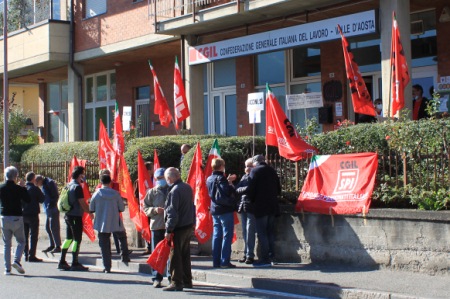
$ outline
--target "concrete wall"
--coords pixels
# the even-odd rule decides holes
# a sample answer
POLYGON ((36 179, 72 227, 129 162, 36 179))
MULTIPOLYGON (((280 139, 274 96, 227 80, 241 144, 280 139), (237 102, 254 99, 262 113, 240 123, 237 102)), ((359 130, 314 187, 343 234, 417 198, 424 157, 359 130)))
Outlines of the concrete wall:
MULTIPOLYGON (((374 209, 366 217, 358 216, 332 216, 307 213, 303 215, 293 213, 293 208, 286 208, 276 222, 276 260, 281 263, 332 264, 365 268, 389 268, 395 270, 400 270, 426 273, 434 275, 448 275, 450 266, 450 211, 422 211, 408 210, 374 209)), ((124 218, 127 229, 129 243, 134 246, 140 245, 134 227, 130 222, 128 212, 124 211, 124 218)), ((233 246, 233 259, 240 258, 243 254, 243 244, 241 225, 236 225, 238 240, 233 246)), ((192 241, 193 254, 209 255, 211 251, 211 241, 201 246, 192 241)), ((41 221, 40 242, 47 238, 44 227, 45 221, 45 214, 41 213, 41 221)), ((61 217, 61 226, 63 240, 65 235, 65 224, 61 217)), ((89 241, 84 235, 84 243, 89 241)))

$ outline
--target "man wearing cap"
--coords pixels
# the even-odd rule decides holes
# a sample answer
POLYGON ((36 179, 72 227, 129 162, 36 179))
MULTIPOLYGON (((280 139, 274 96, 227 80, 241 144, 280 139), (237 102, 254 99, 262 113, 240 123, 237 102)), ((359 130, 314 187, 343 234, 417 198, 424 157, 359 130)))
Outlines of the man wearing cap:
MULTIPOLYGON (((145 214, 149 217, 150 221, 151 239, 151 248, 152 252, 158 243, 164 239, 165 230, 164 213, 165 200, 168 192, 168 186, 166 181, 164 175, 165 168, 159 168, 154 172, 154 176, 156 179, 156 186, 148 190, 144 199, 144 210, 145 214)), ((154 271, 153 286, 156 288, 160 288, 163 277, 162 273, 154 271)))
POLYGON ((282 192, 279 178, 275 170, 266 163, 263 155, 257 155, 252 158, 254 167, 250 173, 250 181, 247 190, 247 195, 253 204, 256 221, 256 230, 259 246, 260 244, 260 254, 258 262, 253 264, 254 267, 271 267, 271 261, 274 257, 274 244, 275 238, 274 234, 275 220, 275 216, 279 215, 278 195, 282 192))

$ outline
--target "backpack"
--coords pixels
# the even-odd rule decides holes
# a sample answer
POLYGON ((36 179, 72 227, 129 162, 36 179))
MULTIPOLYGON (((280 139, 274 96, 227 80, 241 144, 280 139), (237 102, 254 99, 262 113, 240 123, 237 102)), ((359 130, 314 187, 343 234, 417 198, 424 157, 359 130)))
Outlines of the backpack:
POLYGON ((59 197, 57 205, 59 211, 65 213, 69 212, 72 208, 72 207, 69 201, 69 185, 66 185, 62 190, 59 197))

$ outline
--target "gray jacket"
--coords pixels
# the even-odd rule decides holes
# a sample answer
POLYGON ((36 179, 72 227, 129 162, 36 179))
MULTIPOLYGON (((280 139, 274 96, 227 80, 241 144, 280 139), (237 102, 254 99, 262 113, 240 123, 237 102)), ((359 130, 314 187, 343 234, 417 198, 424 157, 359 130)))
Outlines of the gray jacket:
POLYGON ((165 200, 168 192, 168 186, 156 186, 147 191, 146 195, 144 199, 144 211, 146 215, 150 218, 150 230, 165 230, 164 213, 157 214, 157 208, 159 207, 164 208, 165 204, 165 200))
POLYGON ((169 233, 175 232, 179 229, 183 229, 194 225, 195 221, 195 207, 193 201, 193 193, 192 189, 189 184, 182 182, 181 179, 176 182, 169 188, 169 192, 167 198, 165 208, 165 224, 166 232, 169 233))
POLYGON ((94 192, 89 207, 90 211, 95 213, 94 225, 94 229, 100 232, 105 233, 109 233, 121 231, 125 230, 122 220, 120 216, 120 212, 123 212, 125 208, 122 198, 118 192, 108 187, 103 187, 94 192))

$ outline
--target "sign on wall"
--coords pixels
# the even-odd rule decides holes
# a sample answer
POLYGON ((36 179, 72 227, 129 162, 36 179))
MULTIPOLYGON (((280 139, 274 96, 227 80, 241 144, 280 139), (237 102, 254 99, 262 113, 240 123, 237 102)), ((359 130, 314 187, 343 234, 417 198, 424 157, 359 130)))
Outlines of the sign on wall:
POLYGON ((123 131, 130 131, 130 125, 132 113, 132 107, 130 106, 124 106, 123 109, 122 123, 123 131))
POLYGON ((260 92, 256 93, 249 93, 248 96, 247 111, 260 111, 264 110, 264 94, 263 92, 260 92))
POLYGON ((320 92, 312 92, 310 93, 294 94, 290 95, 286 95, 287 105, 287 109, 290 110, 301 109, 312 108, 316 108, 323 107, 322 93, 320 92))
POLYGON ((312 44, 331 40, 340 39, 340 34, 337 28, 338 23, 341 26, 343 34, 347 37, 376 33, 376 17, 375 10, 371 10, 340 17, 279 29, 241 37, 197 46, 193 47, 189 47, 189 65, 205 63, 217 60, 278 50, 312 44))

